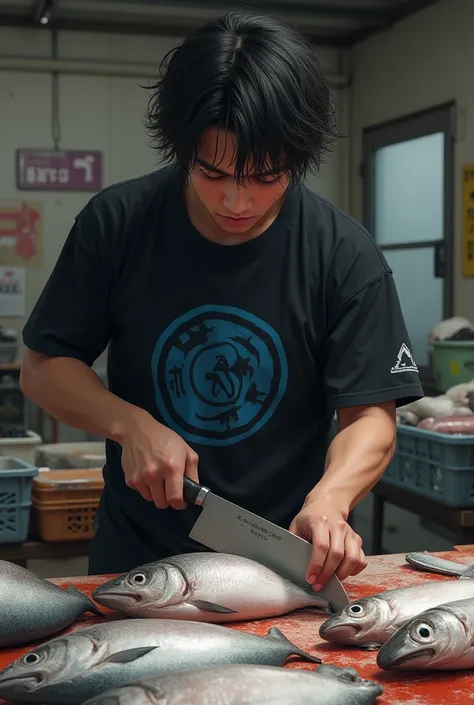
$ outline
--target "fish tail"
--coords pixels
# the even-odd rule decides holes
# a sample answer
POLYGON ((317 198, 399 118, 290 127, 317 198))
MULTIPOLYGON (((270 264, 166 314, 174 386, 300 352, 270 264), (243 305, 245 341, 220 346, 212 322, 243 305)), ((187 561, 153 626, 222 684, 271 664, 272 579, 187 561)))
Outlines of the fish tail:
POLYGON ((98 608, 93 601, 93 600, 75 586, 71 585, 72 586, 68 586, 67 590, 81 596, 85 605, 84 612, 90 612, 100 617, 106 617, 105 613, 98 608))
POLYGON ((286 644, 287 646, 291 648, 291 654, 297 655, 305 661, 321 664, 322 660, 318 657, 314 656, 303 650, 302 650, 294 644, 276 627, 271 627, 267 633, 266 638, 270 638, 278 641, 278 642, 286 644))

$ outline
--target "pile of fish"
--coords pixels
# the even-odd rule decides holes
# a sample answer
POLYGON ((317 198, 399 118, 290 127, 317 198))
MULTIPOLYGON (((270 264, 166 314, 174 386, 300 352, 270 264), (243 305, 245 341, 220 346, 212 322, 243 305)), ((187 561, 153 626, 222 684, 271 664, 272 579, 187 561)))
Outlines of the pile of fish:
POLYGON ((362 679, 356 671, 329 665, 318 666, 314 671, 282 668, 290 656, 321 665, 321 658, 301 650, 274 626, 264 637, 228 628, 223 622, 247 621, 278 616, 302 609, 314 609, 331 614, 336 608, 310 588, 300 587, 254 561, 231 555, 202 552, 174 557, 142 566, 105 583, 94 591, 93 598, 98 604, 118 611, 119 615, 90 626, 80 626, 71 633, 59 633, 86 612, 105 617, 87 596, 76 589, 65 590, 9 562, 0 562, 0 646, 9 647, 46 639, 23 654, 0 672, 0 699, 44 705, 130 705, 186 703, 193 705, 370 705, 384 692, 380 684, 362 679))
POLYGON ((433 397, 426 396, 412 403, 401 406, 397 409, 397 422, 401 424, 410 425, 440 433, 469 435, 474 434, 474 379, 469 382, 456 385, 450 388, 446 393, 433 397))
POLYGON ((474 565, 468 566, 424 553, 411 553, 406 556, 407 563, 417 569, 456 577, 457 580, 426 582, 404 588, 392 589, 354 602, 327 619, 320 627, 320 636, 325 640, 337 644, 378 650, 376 661, 380 669, 387 670, 453 670, 474 669, 474 565))

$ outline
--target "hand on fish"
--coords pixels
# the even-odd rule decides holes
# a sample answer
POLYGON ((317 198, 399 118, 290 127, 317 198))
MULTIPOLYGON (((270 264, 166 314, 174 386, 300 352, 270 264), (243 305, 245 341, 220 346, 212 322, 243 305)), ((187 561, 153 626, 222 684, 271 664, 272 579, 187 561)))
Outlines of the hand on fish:
POLYGON ((178 434, 160 423, 144 410, 137 409, 127 423, 127 430, 118 434, 118 440, 122 448, 122 465, 127 486, 138 491, 148 501, 153 502, 160 509, 165 509, 170 506, 178 510, 184 509, 186 504, 183 498, 183 475, 198 483, 198 455, 178 434))
POLYGON ((367 565, 367 560, 362 548, 362 538, 352 530, 342 512, 333 501, 325 497, 309 500, 290 525, 290 531, 313 544, 312 554, 306 575, 307 582, 311 584, 315 591, 319 591, 334 573, 341 580, 361 572, 367 565))

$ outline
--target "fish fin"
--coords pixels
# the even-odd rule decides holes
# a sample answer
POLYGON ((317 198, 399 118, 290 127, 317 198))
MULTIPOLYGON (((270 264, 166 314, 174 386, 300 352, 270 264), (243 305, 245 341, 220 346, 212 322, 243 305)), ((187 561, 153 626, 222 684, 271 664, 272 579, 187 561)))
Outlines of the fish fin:
POLYGON ((106 616, 94 603, 89 597, 75 586, 71 585, 67 587, 67 591, 74 593, 82 597, 86 601, 87 601, 89 605, 87 610, 83 610, 93 613, 97 616, 104 617, 106 616))
POLYGON ((230 614, 233 613, 237 615, 238 611, 209 601, 201 600, 189 600, 188 602, 198 608, 204 611, 212 612, 217 613, 226 613, 230 614))
POLYGON ((459 579, 473 579, 474 577, 474 565, 472 565, 463 570, 462 572, 459 576, 459 579))
POLYGON ((285 644, 291 648, 291 654, 297 655, 304 660, 309 662, 316 663, 322 663, 322 659, 318 657, 314 656, 300 649, 295 645, 276 627, 271 627, 264 638, 273 639, 285 644))
POLYGON ((132 662, 144 656, 157 648, 157 646, 150 646, 146 647, 140 647, 126 650, 118 652, 104 659, 103 663, 118 663, 123 664, 132 662))

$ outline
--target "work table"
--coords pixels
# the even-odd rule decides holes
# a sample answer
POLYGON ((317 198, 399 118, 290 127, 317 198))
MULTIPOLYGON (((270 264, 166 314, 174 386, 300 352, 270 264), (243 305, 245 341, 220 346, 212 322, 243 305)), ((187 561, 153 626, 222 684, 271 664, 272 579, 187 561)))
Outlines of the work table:
MULTIPOLYGON (((384 694, 377 701, 377 705, 439 705, 444 702, 453 705, 463 705, 472 698, 474 691, 474 670, 454 673, 427 672, 423 675, 403 674, 392 674, 380 671, 376 664, 376 652, 332 646, 319 638, 319 626, 326 617, 314 612, 299 612, 280 618, 227 625, 231 628, 243 630, 263 636, 271 626, 276 626, 297 646, 318 656, 325 662, 344 667, 350 666, 356 669, 362 677, 380 682, 384 688, 384 694)), ((454 580, 444 576, 420 572, 406 565, 404 554, 368 556, 368 566, 361 574, 343 582, 351 600, 377 593, 388 589, 403 587, 430 580, 454 580)), ((85 577, 52 579, 54 583, 63 587, 74 585, 90 596, 93 590, 112 576, 85 577)), ((469 564, 474 563, 474 553, 459 547, 456 551, 436 553, 441 557, 469 564)), ((33 647, 8 650, 0 650, 0 669, 33 647)), ((69 631, 100 622, 101 618, 88 616, 77 621, 69 631)), ((293 658, 286 666, 313 669, 314 665, 293 658)), ((104 609, 108 617, 118 618, 117 613, 104 609)))

